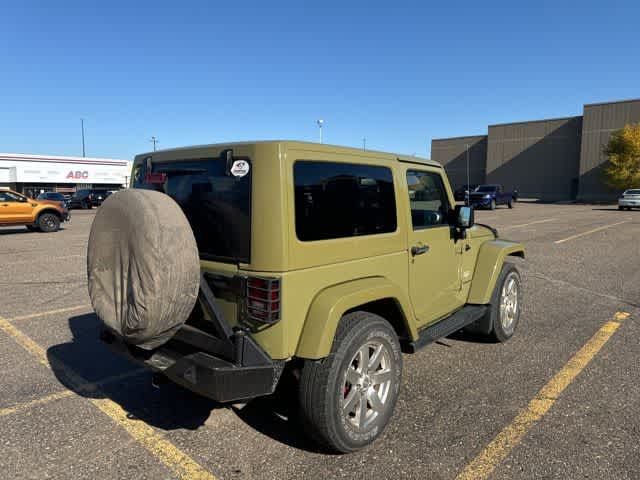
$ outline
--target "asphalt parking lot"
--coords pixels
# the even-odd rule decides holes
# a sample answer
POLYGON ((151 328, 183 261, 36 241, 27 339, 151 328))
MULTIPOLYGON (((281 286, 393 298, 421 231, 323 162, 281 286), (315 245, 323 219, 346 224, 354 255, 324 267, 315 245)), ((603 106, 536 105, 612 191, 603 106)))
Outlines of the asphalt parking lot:
POLYGON ((261 398, 241 408, 220 406, 174 386, 153 389, 149 375, 111 353, 98 341, 98 322, 91 309, 86 288, 85 249, 94 212, 74 211, 64 230, 52 234, 32 233, 22 228, 0 228, 0 478, 155 478, 283 479, 288 478, 393 478, 468 479, 593 478, 638 479, 640 470, 640 324, 640 211, 620 212, 615 207, 586 205, 549 205, 518 203, 515 209, 477 212, 476 220, 497 227, 502 237, 525 242, 528 258, 520 265, 526 297, 518 333, 506 344, 483 343, 456 334, 411 356, 406 356, 402 391, 393 419, 384 436, 369 449, 346 456, 321 454, 306 440, 284 402, 261 398))

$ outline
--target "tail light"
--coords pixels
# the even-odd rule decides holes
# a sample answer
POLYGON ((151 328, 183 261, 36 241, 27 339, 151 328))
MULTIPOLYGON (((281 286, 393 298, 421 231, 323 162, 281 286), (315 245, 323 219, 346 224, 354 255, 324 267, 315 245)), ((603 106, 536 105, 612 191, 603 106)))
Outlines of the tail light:
POLYGON ((253 277, 248 277, 246 283, 246 300, 247 312, 249 319, 264 323, 272 324, 278 322, 280 318, 280 298, 281 288, 280 279, 273 279, 253 277))
POLYGON ((145 175, 145 183, 150 184, 162 184, 166 181, 166 177, 167 177, 166 173, 160 172, 162 173, 156 173, 150 172, 145 175))

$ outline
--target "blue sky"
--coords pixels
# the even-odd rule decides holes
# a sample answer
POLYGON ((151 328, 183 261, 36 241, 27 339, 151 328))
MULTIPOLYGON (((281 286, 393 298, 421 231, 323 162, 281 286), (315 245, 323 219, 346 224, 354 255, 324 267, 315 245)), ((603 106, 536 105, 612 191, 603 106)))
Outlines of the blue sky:
POLYGON ((485 133, 487 124, 581 114, 583 103, 640 97, 640 1, 562 2, 428 2, 378 1, 208 2, 117 1, 99 2, 0 1, 0 152, 81 155, 80 118, 85 118, 87 156, 126 158, 151 149, 150 136, 158 136, 160 148, 235 140, 287 138, 317 141, 316 118, 325 119, 325 142, 360 147, 365 136, 368 148, 427 156, 431 138, 485 133))

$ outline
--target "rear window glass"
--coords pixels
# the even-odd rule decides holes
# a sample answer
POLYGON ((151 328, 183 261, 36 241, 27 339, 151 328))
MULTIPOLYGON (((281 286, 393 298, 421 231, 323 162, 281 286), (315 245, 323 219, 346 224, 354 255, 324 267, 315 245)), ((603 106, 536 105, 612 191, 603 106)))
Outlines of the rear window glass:
POLYGON ((227 160, 217 158, 196 160, 152 163, 152 173, 161 175, 165 180, 161 183, 146 183, 148 179, 145 165, 138 165, 134 174, 134 187, 158 190, 170 196, 180 205, 192 228, 199 249, 200 257, 207 260, 250 263, 251 207, 251 169, 242 177, 230 175, 227 171, 227 160))
POLYGON ((640 189, 633 189, 632 190, 628 190, 624 193, 626 194, 629 195, 640 195, 640 189))
POLYGON ((397 226, 395 198, 392 174, 391 170, 385 167, 343 163, 312 161, 297 161, 294 165, 295 205, 295 223, 297 237, 303 241, 310 241, 394 232, 397 226))

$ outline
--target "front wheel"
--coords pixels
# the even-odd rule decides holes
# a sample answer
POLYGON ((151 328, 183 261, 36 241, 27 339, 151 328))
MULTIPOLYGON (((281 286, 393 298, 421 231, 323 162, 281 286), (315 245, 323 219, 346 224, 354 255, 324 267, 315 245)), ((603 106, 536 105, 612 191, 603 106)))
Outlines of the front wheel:
POLYGON ((473 335, 484 337, 495 342, 505 342, 513 336, 519 323, 522 301, 521 278, 514 264, 504 263, 493 292, 486 314, 479 320, 466 327, 465 331, 473 335))
POLYGON ((492 322, 492 329, 489 335, 493 340, 500 342, 505 342, 513 336, 519 322, 521 307, 521 281, 519 273, 515 266, 509 263, 505 263, 503 267, 494 291, 491 302, 490 313, 492 322))
POLYGON ((37 224, 40 231, 45 232, 54 232, 58 230, 60 225, 60 218, 56 215, 52 213, 44 213, 39 216, 37 224))
POLYGON ((321 360, 306 360, 301 374, 299 396, 302 421, 306 431, 322 446, 330 450, 346 453, 363 448, 379 437, 391 418, 399 393, 402 369, 402 358, 398 338, 390 324, 380 316, 367 312, 355 312, 345 315, 340 321, 329 356, 321 360))

